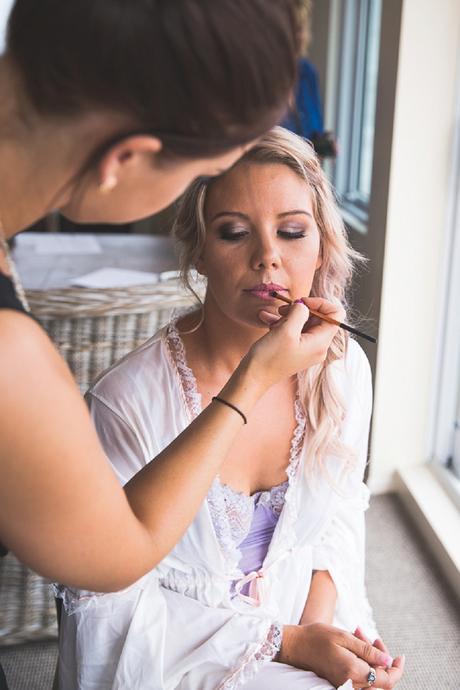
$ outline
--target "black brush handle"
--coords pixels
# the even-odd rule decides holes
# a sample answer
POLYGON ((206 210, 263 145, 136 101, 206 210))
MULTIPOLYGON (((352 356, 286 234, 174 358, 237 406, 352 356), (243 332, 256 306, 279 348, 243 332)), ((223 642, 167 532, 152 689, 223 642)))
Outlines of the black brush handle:
POLYGON ((373 343, 377 343, 377 339, 374 337, 366 334, 344 323, 340 323, 340 327, 347 331, 365 339, 373 343))

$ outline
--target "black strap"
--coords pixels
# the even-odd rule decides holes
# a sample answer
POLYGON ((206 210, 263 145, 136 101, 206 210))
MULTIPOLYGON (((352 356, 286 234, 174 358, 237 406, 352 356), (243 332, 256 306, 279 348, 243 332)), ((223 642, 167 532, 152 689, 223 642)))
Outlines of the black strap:
POLYGON ((245 425, 247 424, 247 419, 244 413, 236 406, 232 403, 218 396, 214 396, 213 398, 212 396, 212 401, 217 401, 227 406, 232 409, 240 415, 245 425))
POLYGON ((11 309, 27 313, 17 296, 12 282, 10 278, 4 274, 0 272, 0 309, 11 309))

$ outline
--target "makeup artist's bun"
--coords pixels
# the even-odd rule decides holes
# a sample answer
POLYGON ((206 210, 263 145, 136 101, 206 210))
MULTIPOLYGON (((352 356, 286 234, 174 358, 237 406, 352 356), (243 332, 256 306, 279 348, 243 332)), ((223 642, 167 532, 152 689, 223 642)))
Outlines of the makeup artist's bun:
POLYGON ((281 119, 295 79, 299 35, 298 14, 299 0, 129 0, 16 0, 9 21, 7 36, 7 52, 15 65, 30 105, 41 115, 72 117, 97 109, 119 112, 132 118, 134 130, 158 135, 166 152, 186 157, 215 155, 255 138, 281 119))

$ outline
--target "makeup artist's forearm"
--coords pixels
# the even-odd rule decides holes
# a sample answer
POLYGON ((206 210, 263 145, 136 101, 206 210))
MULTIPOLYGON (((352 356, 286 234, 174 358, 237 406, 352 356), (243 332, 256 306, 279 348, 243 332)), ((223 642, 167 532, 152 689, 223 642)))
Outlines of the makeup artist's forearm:
MULTIPOLYGON (((137 517, 151 533, 157 561, 163 558, 178 541, 195 516, 213 480, 218 472, 243 424, 241 417, 238 413, 224 405, 215 402, 211 404, 161 453, 135 476, 124 488, 131 506, 137 517)), ((249 417, 251 409, 266 389, 254 380, 250 364, 244 362, 221 391, 222 397, 238 406, 249 417)))
POLYGON ((334 582, 328 571, 316 571, 313 575, 309 593, 300 622, 302 624, 320 623, 331 624, 333 620, 336 605, 337 593, 334 582))

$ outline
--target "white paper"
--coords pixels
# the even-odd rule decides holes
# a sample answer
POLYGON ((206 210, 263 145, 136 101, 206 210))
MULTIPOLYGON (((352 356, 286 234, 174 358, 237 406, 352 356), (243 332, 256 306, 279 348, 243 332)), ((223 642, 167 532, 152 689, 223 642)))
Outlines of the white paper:
POLYGON ((33 251, 38 255, 57 255, 74 254, 89 255, 100 254, 102 250, 97 238, 92 235, 78 235, 58 233, 41 234, 35 238, 31 232, 27 239, 26 244, 33 245, 33 251))
POLYGON ((70 282, 71 285, 91 288, 116 288, 147 284, 157 283, 159 279, 159 274, 155 273, 117 268, 106 267, 94 271, 79 277, 73 278, 70 282))

